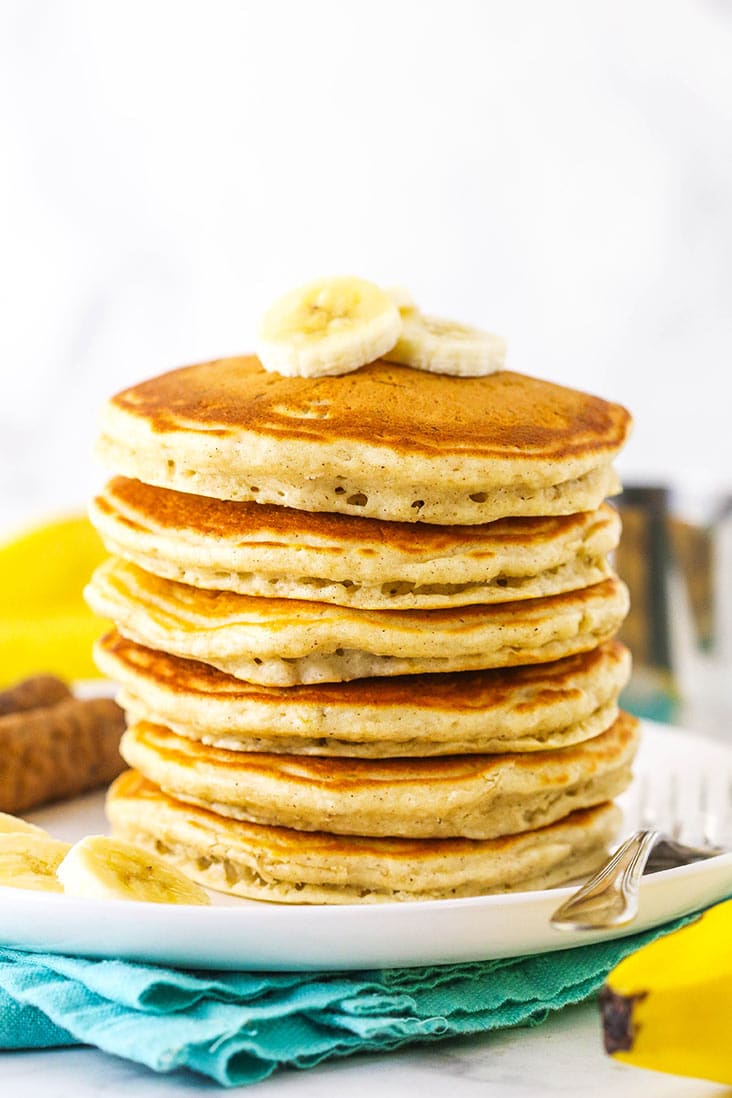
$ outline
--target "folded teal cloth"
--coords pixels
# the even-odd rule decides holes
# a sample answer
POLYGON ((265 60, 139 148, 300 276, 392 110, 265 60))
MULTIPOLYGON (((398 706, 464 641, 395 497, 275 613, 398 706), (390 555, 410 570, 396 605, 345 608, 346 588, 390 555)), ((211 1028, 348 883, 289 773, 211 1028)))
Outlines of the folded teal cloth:
POLYGON ((231 1087, 267 1078, 278 1066, 310 1067, 327 1058, 368 1050, 389 1050, 404 1044, 540 1023, 552 1011, 587 998, 599 988, 609 971, 626 955, 647 942, 685 923, 687 918, 628 938, 528 957, 422 968, 330 973, 212 973, 176 970, 113 960, 102 961, 0 949, 0 1048, 19 1049, 86 1044, 165 1072, 185 1067, 231 1087))

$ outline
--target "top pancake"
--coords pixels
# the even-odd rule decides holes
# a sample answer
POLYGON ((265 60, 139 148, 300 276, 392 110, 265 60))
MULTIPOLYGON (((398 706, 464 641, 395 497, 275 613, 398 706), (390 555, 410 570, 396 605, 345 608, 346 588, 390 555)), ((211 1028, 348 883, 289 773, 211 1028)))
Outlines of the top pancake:
POLYGON ((240 357, 183 368, 139 384, 113 397, 103 413, 101 455, 117 472, 153 484, 222 499, 253 500, 308 510, 358 514, 390 520, 474 524, 509 515, 565 514, 594 509, 619 486, 609 464, 627 437, 631 417, 621 406, 538 379, 504 371, 480 378, 456 378, 378 362, 343 377, 289 378, 264 371, 255 357, 240 357))

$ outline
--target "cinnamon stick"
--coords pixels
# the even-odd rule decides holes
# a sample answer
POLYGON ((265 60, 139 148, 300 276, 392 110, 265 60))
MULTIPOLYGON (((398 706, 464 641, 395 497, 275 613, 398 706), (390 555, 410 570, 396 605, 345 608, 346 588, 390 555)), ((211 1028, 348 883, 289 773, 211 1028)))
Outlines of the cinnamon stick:
POLYGON ((60 679, 52 675, 38 675, 26 679, 5 690, 0 691, 0 716, 51 706, 71 697, 71 692, 68 686, 60 679))
POLYGON ((126 767, 117 749, 125 724, 123 710, 108 698, 83 700, 70 697, 51 706, 0 716, 0 811, 17 814, 49 802, 71 797, 107 784, 126 767))

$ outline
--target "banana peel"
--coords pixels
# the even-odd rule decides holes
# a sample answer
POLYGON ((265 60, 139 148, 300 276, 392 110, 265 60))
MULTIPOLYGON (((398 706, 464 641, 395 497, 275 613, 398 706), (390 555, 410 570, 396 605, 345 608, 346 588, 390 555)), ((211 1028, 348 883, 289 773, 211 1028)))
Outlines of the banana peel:
POLYGON ((91 573, 106 556, 101 540, 85 516, 75 515, 45 523, 0 546, 0 687, 39 672, 54 673, 66 679, 83 679, 99 676, 91 658, 92 645, 105 631, 105 622, 91 612, 83 601, 82 590, 91 573))
POLYGON ((606 1051, 619 1061, 660 1072, 702 1079, 732 1085, 732 899, 705 911, 698 919, 675 932, 652 942, 623 960, 609 975, 600 997, 606 1051))

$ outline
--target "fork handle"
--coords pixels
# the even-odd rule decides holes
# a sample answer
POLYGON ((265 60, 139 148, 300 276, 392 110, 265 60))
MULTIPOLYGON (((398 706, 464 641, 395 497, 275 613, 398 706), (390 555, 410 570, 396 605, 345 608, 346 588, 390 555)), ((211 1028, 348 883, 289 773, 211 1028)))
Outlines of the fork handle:
POLYGON ((660 837, 660 832, 653 830, 639 830, 624 841, 609 861, 553 913, 550 922, 553 927, 563 930, 592 929, 608 929, 624 925, 632 921, 638 912, 639 883, 651 851, 660 837))

